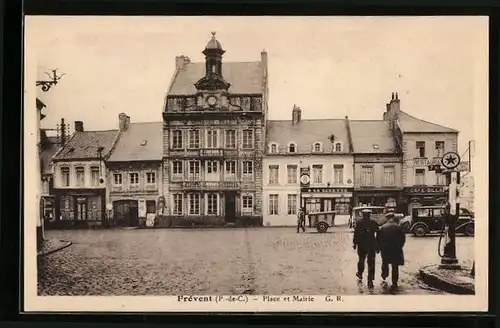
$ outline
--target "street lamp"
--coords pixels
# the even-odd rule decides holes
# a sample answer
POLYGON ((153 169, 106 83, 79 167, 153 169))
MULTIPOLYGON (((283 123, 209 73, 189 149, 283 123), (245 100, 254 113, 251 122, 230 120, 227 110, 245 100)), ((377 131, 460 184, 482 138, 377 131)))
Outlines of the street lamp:
POLYGON ((48 92, 53 85, 57 85, 58 81, 66 74, 64 73, 57 75, 57 69, 58 68, 51 70, 52 75, 47 72, 44 73, 49 77, 49 80, 42 80, 36 81, 36 86, 41 86, 41 90, 44 92, 48 92))

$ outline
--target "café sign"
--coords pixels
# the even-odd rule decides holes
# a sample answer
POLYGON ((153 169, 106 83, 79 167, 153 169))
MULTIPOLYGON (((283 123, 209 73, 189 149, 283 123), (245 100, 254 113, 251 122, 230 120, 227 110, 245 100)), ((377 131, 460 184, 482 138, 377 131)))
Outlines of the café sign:
POLYGON ((444 187, 440 186, 441 187, 428 186, 424 187, 412 187, 408 188, 408 192, 414 194, 431 194, 444 193, 444 187))

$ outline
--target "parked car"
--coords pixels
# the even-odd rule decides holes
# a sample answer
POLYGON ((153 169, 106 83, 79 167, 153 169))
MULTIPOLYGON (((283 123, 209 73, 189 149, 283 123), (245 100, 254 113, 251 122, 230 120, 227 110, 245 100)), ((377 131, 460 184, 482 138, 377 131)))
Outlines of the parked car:
MULTIPOLYGON (((422 237, 429 233, 440 231, 444 230, 444 216, 445 206, 422 206, 413 209, 412 211, 409 231, 418 237, 422 237)), ((461 208, 455 230, 457 233, 461 233, 467 236, 474 236, 474 214, 470 211, 464 208, 461 208)), ((407 221, 399 224, 404 224, 408 228, 407 221)))
POLYGON ((310 219, 311 225, 312 227, 316 228, 319 233, 326 233, 329 227, 334 227, 335 225, 335 218, 336 212, 334 211, 327 211, 325 212, 308 213, 308 218, 310 219))

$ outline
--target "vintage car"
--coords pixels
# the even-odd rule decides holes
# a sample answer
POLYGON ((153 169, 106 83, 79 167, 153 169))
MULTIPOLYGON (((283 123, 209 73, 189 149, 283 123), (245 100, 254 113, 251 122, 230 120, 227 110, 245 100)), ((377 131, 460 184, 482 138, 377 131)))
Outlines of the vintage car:
MULTIPOLYGON (((370 209, 371 213, 370 217, 376 221, 380 226, 386 223, 388 219, 387 219, 386 215, 389 209, 389 208, 381 206, 364 206, 362 207, 357 207, 353 208, 351 216, 349 220, 349 228, 355 228, 356 222, 362 218, 362 211, 365 209, 370 209)), ((399 220, 403 219, 403 214, 398 213, 394 213, 396 218, 399 220)))
MULTIPOLYGON (((411 220, 405 218, 405 222, 400 223, 404 228, 418 237, 422 237, 429 233, 443 231, 445 226, 444 216, 445 208, 444 206, 423 206, 412 209, 411 220)), ((474 236, 474 214, 470 211, 464 208, 461 208, 455 230, 457 233, 461 233, 467 236, 474 236)))
POLYGON ((335 216, 336 212, 334 211, 327 211, 325 212, 316 212, 310 213, 307 215, 310 220, 311 224, 311 228, 312 227, 316 228, 319 233, 326 233, 329 227, 334 227, 335 225, 335 216))

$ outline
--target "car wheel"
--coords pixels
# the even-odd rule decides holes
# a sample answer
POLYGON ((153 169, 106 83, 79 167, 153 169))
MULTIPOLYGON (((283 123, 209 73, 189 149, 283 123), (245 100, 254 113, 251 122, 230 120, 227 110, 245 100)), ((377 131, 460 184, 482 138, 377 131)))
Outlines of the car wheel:
POLYGON ((419 225, 413 228, 413 234, 417 237, 424 237, 426 235, 427 231, 427 230, 424 225, 419 225))
POLYGON ((407 222, 406 222, 402 224, 402 228, 403 232, 408 233, 410 230, 410 224, 407 222))
POLYGON ((472 224, 470 224, 466 226, 464 230, 464 234, 467 236, 474 236, 474 225, 472 224))
POLYGON ((324 222, 319 222, 316 227, 318 232, 321 233, 325 233, 328 229, 328 225, 324 222))

